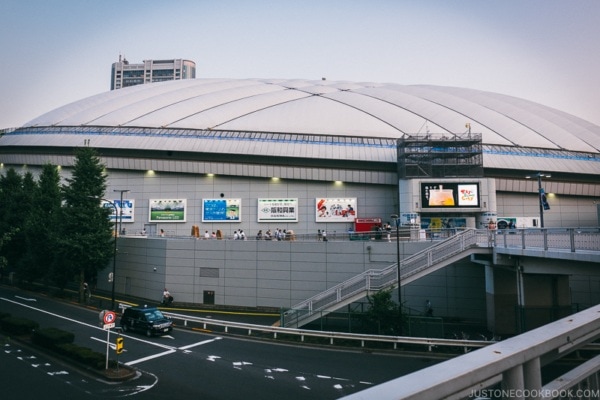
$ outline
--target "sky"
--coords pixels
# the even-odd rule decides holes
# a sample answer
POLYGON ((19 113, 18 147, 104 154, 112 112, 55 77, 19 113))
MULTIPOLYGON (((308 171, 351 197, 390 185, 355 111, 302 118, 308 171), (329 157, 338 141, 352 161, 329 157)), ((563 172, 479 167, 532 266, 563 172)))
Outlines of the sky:
POLYGON ((55 108, 110 90, 111 66, 122 55, 131 63, 140 63, 144 60, 182 58, 197 62, 196 78, 241 78, 322 79, 347 81, 452 86, 495 92, 529 100, 561 110, 600 125, 600 1, 596 0, 298 0, 247 1, 237 0, 147 0, 143 2, 108 0, 1 0, 0 8, 0 128, 17 127, 55 108))

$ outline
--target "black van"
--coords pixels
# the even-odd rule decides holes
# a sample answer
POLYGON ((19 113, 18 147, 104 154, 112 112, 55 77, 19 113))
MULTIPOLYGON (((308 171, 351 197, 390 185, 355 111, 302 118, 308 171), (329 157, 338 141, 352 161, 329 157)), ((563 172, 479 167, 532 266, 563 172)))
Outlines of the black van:
POLYGON ((162 335, 167 334, 172 331, 172 321, 163 315, 161 311, 153 307, 130 307, 125 309, 121 318, 120 324, 124 332, 130 331, 137 331, 145 333, 149 337, 156 335, 162 335))

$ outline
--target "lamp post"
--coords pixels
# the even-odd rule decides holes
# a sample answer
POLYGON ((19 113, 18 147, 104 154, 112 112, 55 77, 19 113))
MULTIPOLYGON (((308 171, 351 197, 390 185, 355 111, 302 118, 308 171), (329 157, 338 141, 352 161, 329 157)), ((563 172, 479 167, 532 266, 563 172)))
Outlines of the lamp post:
POLYGON ((536 177, 538 181, 538 200, 539 204, 540 222, 540 227, 544 229, 544 209, 550 209, 545 207, 545 195, 544 190, 542 187, 542 177, 547 177, 548 179, 552 175, 539 172, 538 173, 531 175, 526 176, 526 179, 530 179, 536 177))
MULTIPOLYGON (((119 232, 123 232, 122 230, 122 226, 123 206, 123 193, 127 193, 131 190, 126 190, 116 189, 112 191, 115 192, 119 192, 120 194, 119 213, 119 232)), ((117 217, 116 213, 114 217, 117 217)))
MULTIPOLYGON (((113 266, 112 271, 110 279, 112 285, 111 294, 111 310, 115 311, 115 281, 116 265, 117 249, 118 225, 115 219, 114 226, 114 243, 113 266)), ((117 214, 117 207, 115 203, 111 201, 104 199, 100 199, 110 204, 114 208, 115 212, 115 217, 117 214)))
POLYGON ((397 214, 392 214, 390 218, 394 221, 396 228, 396 233, 397 267, 398 292, 398 301, 400 308, 402 307, 401 284, 400 258, 399 234, 399 218, 397 214))

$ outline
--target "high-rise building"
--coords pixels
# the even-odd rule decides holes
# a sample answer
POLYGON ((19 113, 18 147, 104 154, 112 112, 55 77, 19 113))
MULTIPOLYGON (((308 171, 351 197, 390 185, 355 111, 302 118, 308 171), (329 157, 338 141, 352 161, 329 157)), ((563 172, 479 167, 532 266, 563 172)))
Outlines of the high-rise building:
POLYGON ((142 84, 172 80, 191 79, 195 79, 196 66, 195 62, 188 60, 181 59, 161 60, 145 60, 139 64, 131 64, 123 57, 119 56, 119 61, 112 64, 111 81, 111 90, 142 84))

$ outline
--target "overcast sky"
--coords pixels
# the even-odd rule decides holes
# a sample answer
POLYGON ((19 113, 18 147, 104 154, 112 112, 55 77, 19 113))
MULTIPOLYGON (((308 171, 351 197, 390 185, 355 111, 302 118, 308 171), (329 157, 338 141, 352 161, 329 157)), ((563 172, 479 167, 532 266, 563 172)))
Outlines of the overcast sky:
POLYGON ((600 125, 600 0, 371 0, 359 1, 295 0, 250 1, 220 0, 119 1, 113 0, 0 0, 0 128, 15 127, 57 107, 109 90, 111 66, 123 54, 131 64, 147 59, 189 58, 197 63, 197 78, 288 78, 386 82, 464 87, 501 93, 530 100, 559 109, 600 125))

